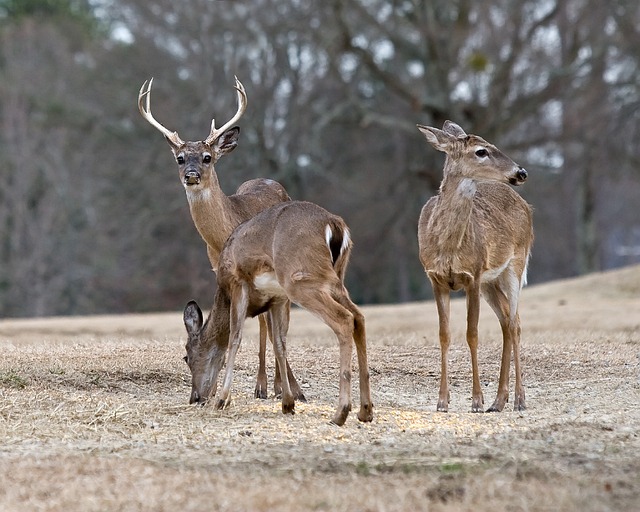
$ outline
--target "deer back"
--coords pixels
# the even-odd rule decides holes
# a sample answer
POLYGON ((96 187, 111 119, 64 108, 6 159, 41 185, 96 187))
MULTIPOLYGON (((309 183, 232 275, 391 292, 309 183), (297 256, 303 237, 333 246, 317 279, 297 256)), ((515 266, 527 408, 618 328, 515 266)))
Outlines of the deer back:
POLYGON ((230 290, 230 296, 240 287, 244 286, 251 291, 252 315, 262 311, 266 301, 278 294, 285 296, 288 286, 295 282, 303 282, 320 287, 342 287, 344 276, 352 245, 348 228, 341 218, 312 203, 301 201, 290 201, 270 207, 239 226, 230 236, 220 256, 218 272, 218 283, 230 290), (267 286, 270 279, 271 289, 267 286))

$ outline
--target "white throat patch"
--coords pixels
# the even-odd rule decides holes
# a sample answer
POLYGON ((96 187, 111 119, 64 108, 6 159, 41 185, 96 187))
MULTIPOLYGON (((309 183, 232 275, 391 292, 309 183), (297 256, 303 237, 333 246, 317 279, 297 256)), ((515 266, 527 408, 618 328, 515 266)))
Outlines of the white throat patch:
POLYGON ((472 198, 475 194, 477 190, 477 186, 475 181, 468 178, 464 178, 459 184, 457 188, 457 192, 463 197, 472 198))

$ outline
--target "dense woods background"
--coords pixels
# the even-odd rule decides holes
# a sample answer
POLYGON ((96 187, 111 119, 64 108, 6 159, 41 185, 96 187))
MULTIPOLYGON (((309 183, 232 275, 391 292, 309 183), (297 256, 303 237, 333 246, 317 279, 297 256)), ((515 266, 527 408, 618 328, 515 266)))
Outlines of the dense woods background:
POLYGON ((235 113, 234 74, 245 84, 249 101, 238 149, 216 165, 223 189, 230 194, 245 179, 261 176, 281 180, 293 198, 312 200, 339 214, 350 224, 356 244, 347 280, 351 292, 358 303, 409 301, 428 297, 431 291, 417 258, 416 225, 421 206, 438 188, 444 158, 424 142, 414 124, 440 125, 448 118, 493 142, 529 170, 529 182, 517 190, 535 207, 536 240, 529 276, 535 282, 640 262, 640 4, 635 0, 498 0, 490 3, 467 0, 195 0, 179 3, 161 0, 0 0, 0 317, 178 309, 191 297, 210 304, 215 278, 209 268, 204 245, 193 226, 174 162, 164 139, 140 117, 135 103, 142 81, 154 76, 153 115, 187 140, 206 137, 212 116, 220 120, 235 113))

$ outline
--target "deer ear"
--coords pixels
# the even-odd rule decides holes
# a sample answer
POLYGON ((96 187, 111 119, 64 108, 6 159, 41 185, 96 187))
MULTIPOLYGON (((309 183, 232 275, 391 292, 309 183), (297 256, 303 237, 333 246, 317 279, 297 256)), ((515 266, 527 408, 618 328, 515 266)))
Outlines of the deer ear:
POLYGON ((443 131, 459 139, 466 138, 468 136, 464 130, 457 124, 449 120, 446 120, 443 126, 443 131))
POLYGON ((183 317, 184 322, 187 332, 190 334, 198 332, 201 328, 203 323, 203 317, 202 312, 198 305, 195 301, 190 301, 186 306, 184 310, 183 317))
POLYGON ((215 151, 220 155, 229 153, 235 149, 238 143, 240 128, 236 126, 226 131, 215 141, 214 146, 215 151))
POLYGON ((421 125, 417 125, 418 129, 422 132, 427 140, 432 146, 440 151, 447 153, 455 138, 451 135, 439 129, 421 125))

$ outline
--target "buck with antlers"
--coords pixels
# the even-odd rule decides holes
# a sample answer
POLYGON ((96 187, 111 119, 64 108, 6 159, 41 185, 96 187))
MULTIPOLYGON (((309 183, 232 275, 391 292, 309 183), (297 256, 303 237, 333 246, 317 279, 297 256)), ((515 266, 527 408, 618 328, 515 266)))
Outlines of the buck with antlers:
POLYGON ((515 410, 525 410, 525 396, 520 359, 520 321, 518 311, 519 292, 526 281, 526 271, 533 239, 532 209, 509 185, 519 185, 527 179, 527 172, 490 143, 475 135, 468 135, 455 123, 447 121, 441 129, 418 125, 428 142, 437 149, 446 153, 443 178, 438 195, 428 201, 421 212, 418 229, 420 259, 432 285, 439 318, 439 334, 441 349, 441 376, 437 410, 447 412, 449 401, 447 355, 450 342, 449 315, 450 291, 464 289, 467 297, 467 342, 470 347, 473 377, 472 394, 472 412, 482 412, 484 401, 479 379, 477 355, 479 310, 481 292, 498 317, 503 335, 503 346, 497 397, 487 411, 502 411, 509 397, 509 374, 512 351, 515 365, 515 410))
POLYGON ((186 360, 192 373, 191 402, 204 403, 216 393, 218 375, 228 352, 223 386, 215 407, 222 408, 229 404, 235 357, 241 341, 245 317, 266 313, 270 319, 274 350, 282 377, 282 413, 294 413, 294 398, 286 372, 286 338, 289 322, 289 302, 294 302, 323 320, 338 337, 340 351, 339 404, 331 422, 343 426, 351 409, 351 372, 352 342, 356 347, 359 371, 360 401, 359 421, 372 421, 373 407, 371 401, 367 358, 364 316, 350 299, 344 284, 344 277, 352 245, 348 228, 341 218, 312 203, 292 201, 273 206, 239 226, 230 236, 221 254, 218 269, 218 287, 209 317, 204 324, 201 310, 195 302, 188 303, 184 312, 184 321, 188 335, 186 360))
MULTIPOLYGON (((284 187, 276 181, 268 179, 254 179, 241 184, 234 195, 226 196, 220 187, 214 164, 223 156, 234 150, 237 145, 240 128, 232 126, 242 117, 247 105, 247 97, 244 87, 236 77, 235 88, 237 92, 238 106, 236 114, 220 128, 215 128, 215 119, 211 123, 210 133, 204 141, 183 141, 176 132, 171 131, 158 122, 151 113, 150 100, 152 79, 142 85, 138 98, 139 111, 147 121, 164 135, 178 164, 179 175, 185 189, 191 215, 197 230, 206 243, 208 256, 213 269, 217 271, 219 257, 224 244, 231 233, 237 226, 270 206, 291 200, 284 187)), ((260 334, 259 367, 255 392, 257 398, 267 398, 267 381, 265 357, 268 326, 264 317, 260 317, 260 334)), ((294 395, 304 402, 305 398, 287 362, 286 366, 294 395)), ((277 396, 281 391, 279 369, 277 366, 274 389, 277 396)))

